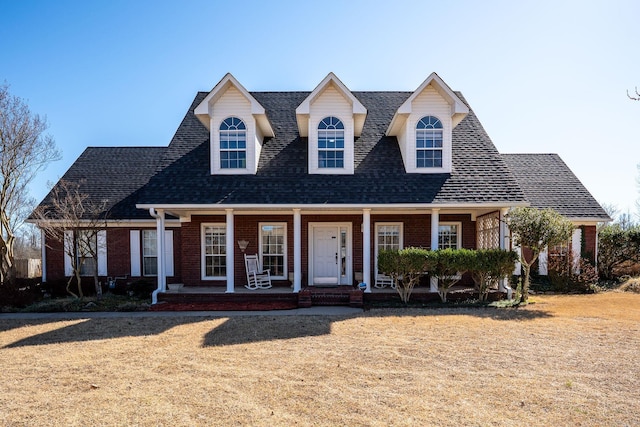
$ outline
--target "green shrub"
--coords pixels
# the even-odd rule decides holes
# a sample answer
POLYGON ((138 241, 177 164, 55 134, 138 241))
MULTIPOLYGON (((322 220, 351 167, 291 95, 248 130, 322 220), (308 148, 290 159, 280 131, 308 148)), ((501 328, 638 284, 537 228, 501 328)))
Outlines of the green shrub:
POLYGON ((469 257, 468 271, 470 271, 475 284, 475 287, 479 294, 479 301, 486 301, 489 289, 494 286, 498 286, 500 280, 505 278, 512 274, 519 256, 515 252, 499 249, 480 249, 473 252, 469 257))

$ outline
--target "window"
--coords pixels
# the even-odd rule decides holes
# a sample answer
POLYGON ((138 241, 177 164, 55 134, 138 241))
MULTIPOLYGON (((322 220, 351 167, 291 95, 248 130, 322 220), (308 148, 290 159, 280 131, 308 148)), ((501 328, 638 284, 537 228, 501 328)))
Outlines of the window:
POLYGON ((375 253, 376 275, 377 273, 377 260, 379 251, 384 250, 399 250, 403 248, 402 229, 402 223, 376 223, 375 246, 376 251, 375 253))
POLYGON ((143 230, 142 234, 143 238, 142 250, 143 268, 143 276, 157 276, 157 234, 156 230, 143 230))
POLYGON ((286 265, 286 223, 280 223, 272 224, 260 223, 260 255, 263 269, 269 269, 270 273, 273 278, 286 279, 287 270, 286 265))
POLYGON ((431 116, 426 116, 419 120, 416 129, 416 168, 439 168, 443 166, 443 128, 442 124, 438 118, 431 116))
POLYGON ((459 249, 462 247, 461 242, 462 228, 461 223, 439 223, 438 248, 441 249, 459 249))
POLYGON ((222 279, 226 278, 226 224, 202 224, 202 272, 203 278, 210 279, 222 279))
POLYGON ((318 168, 344 168, 344 125, 337 117, 327 117, 322 120, 318 126, 318 168))
POLYGON ((495 212, 477 217, 477 249, 495 249, 500 248, 500 225, 499 212, 495 212))
POLYGON ((220 126, 220 169, 242 169, 246 168, 246 127, 244 122, 240 119, 236 117, 229 117, 222 122, 220 126))
POLYGON ((77 249, 78 265, 81 276, 93 276, 96 268, 96 261, 95 257, 97 253, 97 240, 96 231, 88 230, 79 230, 77 233, 77 249))

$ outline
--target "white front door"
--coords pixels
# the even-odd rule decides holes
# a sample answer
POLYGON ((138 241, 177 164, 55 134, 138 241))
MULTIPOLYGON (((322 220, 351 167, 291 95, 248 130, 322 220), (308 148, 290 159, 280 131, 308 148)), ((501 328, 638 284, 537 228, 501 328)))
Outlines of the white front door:
POLYGON ((328 224, 316 223, 310 225, 310 234, 311 239, 310 246, 309 268, 310 278, 309 283, 313 285, 346 285, 351 284, 351 269, 350 224, 328 224))

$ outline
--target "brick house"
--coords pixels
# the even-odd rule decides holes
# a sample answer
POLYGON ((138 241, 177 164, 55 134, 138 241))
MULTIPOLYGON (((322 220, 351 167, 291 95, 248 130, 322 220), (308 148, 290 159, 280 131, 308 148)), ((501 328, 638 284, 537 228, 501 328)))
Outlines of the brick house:
MULTIPOLYGON (((229 73, 209 92, 198 92, 168 147, 113 147, 87 148, 61 179, 81 183, 81 189, 95 200, 108 200, 108 228, 99 234, 96 244, 102 247, 97 260, 100 276, 150 277, 158 281, 158 293, 165 292, 167 283, 183 283, 185 287, 206 287, 231 293, 246 283, 243 254, 257 254, 265 269, 269 267, 274 285, 295 293, 306 287, 352 285, 363 280, 369 293, 377 277, 376 255, 379 249, 415 246, 432 249, 510 247, 508 231, 501 220, 512 206, 553 207, 578 225, 571 244, 594 257, 597 248, 596 223, 609 219, 606 213, 556 154, 500 154, 461 94, 452 89, 434 72, 413 92, 351 92, 332 72, 310 92, 249 92, 229 73)), ((59 245, 48 241, 43 250, 43 280, 59 279, 70 274, 70 263, 59 245)), ((41 203, 46 206, 50 193, 41 203)))

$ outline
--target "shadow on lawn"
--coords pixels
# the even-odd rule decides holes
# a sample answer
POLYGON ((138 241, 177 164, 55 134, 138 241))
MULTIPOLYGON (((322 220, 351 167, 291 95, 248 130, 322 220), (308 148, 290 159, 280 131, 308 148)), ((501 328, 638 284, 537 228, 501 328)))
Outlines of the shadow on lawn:
MULTIPOLYGON (((326 316, 299 316, 253 315, 229 317, 206 333, 202 341, 202 347, 212 347, 327 335, 331 333, 332 323, 356 318, 399 317, 421 317, 428 323, 430 318, 457 315, 478 317, 512 322, 525 321, 553 317, 545 310, 462 308, 423 309, 413 308, 371 310, 358 315, 326 316)), ((6 345, 2 348, 11 348, 61 343, 84 342, 131 337, 138 337, 161 334, 177 326, 219 319, 215 317, 177 317, 109 318, 96 318, 67 320, 63 322, 74 322, 43 333, 30 336, 6 345)), ((25 326, 33 326, 62 321, 63 320, 8 320, 0 321, 0 331, 5 331, 25 326)))
POLYGON ((113 319, 101 318, 54 320, 42 320, 38 321, 28 320, 18 320, 4 321, 0 323, 21 323, 13 328, 0 327, 0 330, 9 330, 24 326, 39 325, 57 322, 75 322, 46 332, 30 336, 6 345, 2 348, 10 348, 62 343, 84 342, 129 337, 139 337, 153 335, 158 335, 177 326, 201 322, 211 318, 195 317, 180 317, 160 318, 147 317, 143 318, 119 318, 113 319))

